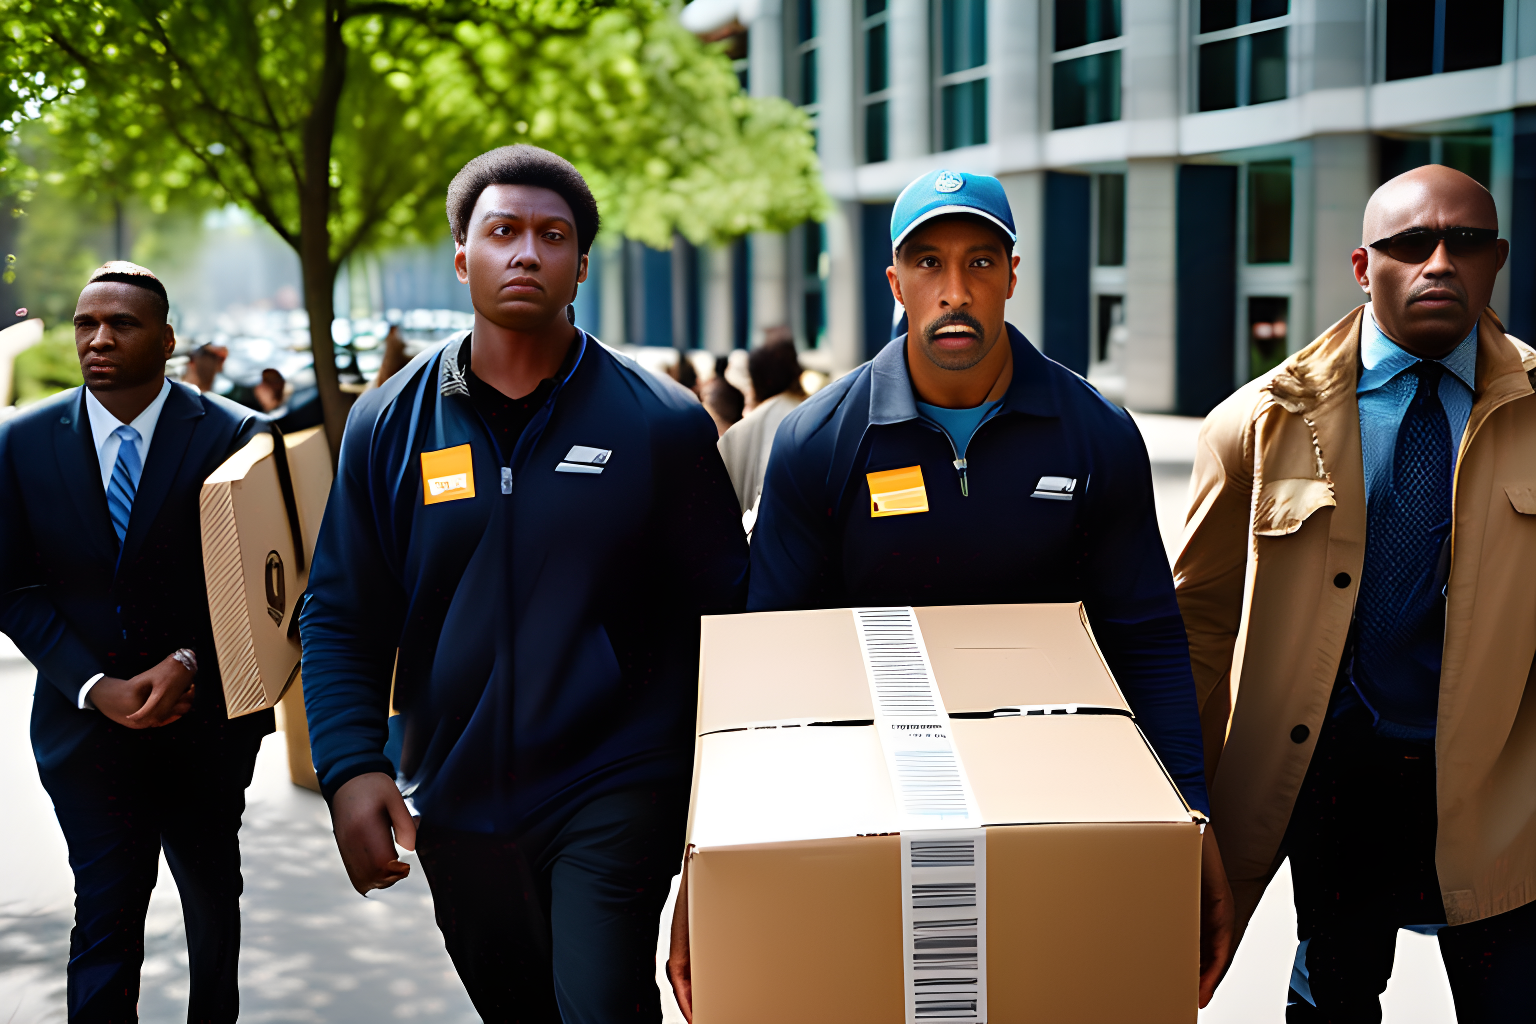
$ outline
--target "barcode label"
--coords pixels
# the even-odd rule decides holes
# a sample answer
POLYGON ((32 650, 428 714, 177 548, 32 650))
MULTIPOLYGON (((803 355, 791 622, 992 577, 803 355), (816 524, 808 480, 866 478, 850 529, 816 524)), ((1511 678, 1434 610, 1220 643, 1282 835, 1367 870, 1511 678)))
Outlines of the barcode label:
POLYGON ((932 831, 903 831, 901 838, 905 990, 907 1023, 986 1022, 986 874, 984 829, 948 829, 932 831))
POLYGON ((953 745, 948 720, 913 608, 854 608, 855 621, 875 709, 875 721, 902 819, 902 829, 975 828, 983 824, 961 762, 953 745))
POLYGON ((901 816, 901 869, 906 1023, 986 1022, 985 832, 979 810, 951 736, 948 718, 913 608, 854 608, 855 620, 875 708, 875 721, 901 816))

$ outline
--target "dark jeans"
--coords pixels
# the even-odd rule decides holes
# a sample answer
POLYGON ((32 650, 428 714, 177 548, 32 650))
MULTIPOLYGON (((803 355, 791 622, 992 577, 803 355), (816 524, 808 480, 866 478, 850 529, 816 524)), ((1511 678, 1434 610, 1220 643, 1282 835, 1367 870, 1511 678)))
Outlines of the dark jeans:
POLYGON ((660 915, 683 852, 688 793, 638 789, 597 797, 557 823, 514 836, 460 832, 423 825, 416 846, 433 895, 436 917, 449 953, 477 1011, 488 1023, 581 1024, 661 1020, 654 959, 660 915))
MULTIPOLYGON (((1376 737, 1366 711, 1356 709, 1326 722, 1294 809, 1285 843, 1292 870, 1301 949, 1287 1010, 1287 1024, 1375 1024, 1383 1019, 1379 999, 1391 976, 1398 928, 1446 922, 1434 861, 1437 820, 1434 747, 1376 737)), ((1536 1021, 1536 903, 1472 924, 1441 928, 1438 936, 1460 1024, 1499 1024, 1536 1021)))
POLYGON ((40 773, 66 839, 75 880, 76 912, 67 975, 69 1021, 108 1024, 137 1021, 145 919, 163 848, 182 902, 190 966, 188 1021, 194 1024, 234 1022, 239 1012, 237 969, 240 940, 239 900, 243 890, 238 833, 261 736, 242 737, 220 748, 201 744, 192 749, 120 736, 114 726, 63 769, 40 773))

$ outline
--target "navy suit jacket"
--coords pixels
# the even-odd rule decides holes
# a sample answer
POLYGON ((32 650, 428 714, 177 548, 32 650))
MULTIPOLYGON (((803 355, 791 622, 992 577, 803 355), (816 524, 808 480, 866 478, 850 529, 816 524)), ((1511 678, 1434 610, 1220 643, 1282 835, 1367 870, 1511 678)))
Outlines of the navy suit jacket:
POLYGON ((0 627, 39 670, 31 723, 34 751, 44 777, 90 760, 103 742, 184 746, 188 756, 227 737, 269 733, 274 726, 271 710, 227 720, 208 608, 201 547, 199 500, 201 485, 214 469, 264 427, 254 412, 174 382, 152 436, 121 554, 110 519, 82 387, 29 408, 0 426, 0 627), (77 708, 79 688, 97 672, 124 679, 148 669, 182 646, 194 649, 200 662, 193 711, 176 723, 157 729, 131 731, 96 711, 77 708))

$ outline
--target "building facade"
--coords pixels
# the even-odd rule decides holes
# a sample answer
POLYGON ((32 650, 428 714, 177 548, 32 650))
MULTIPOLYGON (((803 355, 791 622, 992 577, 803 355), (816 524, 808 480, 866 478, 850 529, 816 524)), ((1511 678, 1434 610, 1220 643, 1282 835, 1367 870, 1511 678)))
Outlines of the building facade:
POLYGON ((893 310, 886 278, 890 205, 905 183, 937 167, 997 175, 1009 193, 1019 231, 1019 283, 1008 316, 1040 348, 1134 409, 1202 414, 1238 385, 1270 367, 1363 300, 1349 267, 1366 199, 1383 180, 1419 164, 1438 162, 1462 169, 1491 188, 1513 253, 1495 291, 1494 306, 1519 337, 1536 334, 1536 0, 696 0, 682 12, 685 26, 735 48, 743 81, 754 95, 783 95, 812 114, 833 214, 825 224, 746 239, 730 250, 614 251, 599 274, 625 278, 630 294, 601 282, 603 328, 608 339, 725 349, 755 342, 770 327, 789 326, 807 349, 806 361, 837 373, 860 363, 890 338, 893 310), (614 339, 615 316, 628 325, 628 337, 614 339))

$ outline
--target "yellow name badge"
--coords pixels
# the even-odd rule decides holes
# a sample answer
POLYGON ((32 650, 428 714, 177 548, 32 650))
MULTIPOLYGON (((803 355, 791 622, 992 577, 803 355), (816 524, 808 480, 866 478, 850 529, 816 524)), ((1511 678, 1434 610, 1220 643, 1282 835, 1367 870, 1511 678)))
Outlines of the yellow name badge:
POLYGON ((918 513, 930 511, 920 466, 905 468, 867 474, 871 499, 871 517, 878 517, 918 513))
POLYGON ((470 445, 465 444, 444 450, 421 453, 424 505, 475 497, 475 488, 470 445))

